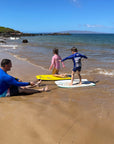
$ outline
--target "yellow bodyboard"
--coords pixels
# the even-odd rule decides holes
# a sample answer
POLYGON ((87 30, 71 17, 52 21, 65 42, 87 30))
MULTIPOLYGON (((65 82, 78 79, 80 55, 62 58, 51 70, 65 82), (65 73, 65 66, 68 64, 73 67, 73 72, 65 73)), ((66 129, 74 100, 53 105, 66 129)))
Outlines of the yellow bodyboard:
POLYGON ((66 80, 71 79, 71 76, 70 75, 66 77, 62 77, 50 75, 37 75, 36 78, 38 79, 45 80, 49 81, 47 80, 53 80, 51 81, 56 80, 66 80))

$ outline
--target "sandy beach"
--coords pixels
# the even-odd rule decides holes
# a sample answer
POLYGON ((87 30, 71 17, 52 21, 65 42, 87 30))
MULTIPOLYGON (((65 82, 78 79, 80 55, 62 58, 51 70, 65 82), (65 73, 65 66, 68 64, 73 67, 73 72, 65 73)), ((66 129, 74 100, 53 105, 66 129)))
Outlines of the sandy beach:
MULTIPOLYGON (((0 143, 3 144, 64 144, 114 144, 114 110, 113 112, 114 106, 114 96, 113 81, 111 81, 111 77, 106 77, 103 80, 102 76, 94 75, 90 75, 82 77, 95 82, 96 82, 96 86, 83 88, 70 89, 58 88, 53 81, 42 81, 41 87, 48 85, 50 90, 49 92, 44 92, 26 96, 19 96, 4 98, 0 98, 0 143), (106 85, 109 84, 109 86, 106 85)), ((34 80, 36 75, 41 74, 46 74, 49 72, 44 70, 37 67, 28 62, 17 59, 11 55, 6 52, 0 52, 0 59, 7 58, 11 59, 13 64, 12 70, 8 73, 25 81, 30 81, 34 80)))

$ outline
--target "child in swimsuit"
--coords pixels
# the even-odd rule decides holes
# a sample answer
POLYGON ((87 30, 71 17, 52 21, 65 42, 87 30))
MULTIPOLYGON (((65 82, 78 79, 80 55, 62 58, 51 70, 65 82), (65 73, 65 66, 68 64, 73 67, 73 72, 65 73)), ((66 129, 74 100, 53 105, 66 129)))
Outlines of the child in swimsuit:
MULTIPOLYGON (((57 48, 54 48, 53 51, 54 56, 52 58, 51 64, 49 68, 50 71, 53 67, 52 74, 59 74, 60 66, 60 61, 62 60, 58 53, 59 53, 57 48)), ((62 61, 62 66, 65 67, 64 63, 62 61)))
POLYGON ((87 57, 86 56, 79 53, 78 52, 77 48, 73 47, 71 49, 72 55, 69 56, 61 60, 61 62, 62 62, 68 59, 72 59, 74 65, 72 70, 71 77, 71 86, 73 84, 74 76, 75 72, 77 72, 79 79, 79 84, 81 84, 81 74, 80 76, 81 68, 81 59, 83 58, 87 59, 87 57))

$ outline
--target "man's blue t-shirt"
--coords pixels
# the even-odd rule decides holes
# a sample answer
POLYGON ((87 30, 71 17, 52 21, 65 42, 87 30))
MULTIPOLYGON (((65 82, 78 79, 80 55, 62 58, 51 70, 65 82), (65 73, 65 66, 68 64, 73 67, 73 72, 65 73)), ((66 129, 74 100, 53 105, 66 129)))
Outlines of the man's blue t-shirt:
POLYGON ((8 91, 8 87, 9 89, 11 85, 20 86, 26 86, 30 84, 29 82, 19 82, 13 77, 9 75, 0 68, 0 95, 3 94, 7 89, 8 91))
POLYGON ((81 60, 82 58, 86 58, 87 60, 87 57, 86 56, 81 54, 77 52, 77 53, 71 55, 61 60, 62 62, 68 59, 72 59, 74 65, 73 68, 80 67, 81 67, 81 60))

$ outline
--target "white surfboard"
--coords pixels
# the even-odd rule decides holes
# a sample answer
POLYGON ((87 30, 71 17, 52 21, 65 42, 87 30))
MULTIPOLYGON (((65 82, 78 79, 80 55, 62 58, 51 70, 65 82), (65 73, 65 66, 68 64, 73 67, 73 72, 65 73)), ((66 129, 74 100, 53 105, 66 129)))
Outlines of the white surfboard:
POLYGON ((88 79, 82 79, 82 83, 83 84, 79 85, 79 79, 74 79, 73 84, 74 85, 70 85, 71 80, 63 80, 55 81, 55 83, 58 87, 65 88, 71 88, 82 87, 91 86, 95 86, 95 83, 92 82, 87 80, 88 79))

